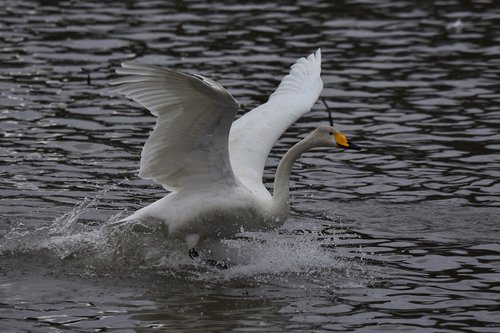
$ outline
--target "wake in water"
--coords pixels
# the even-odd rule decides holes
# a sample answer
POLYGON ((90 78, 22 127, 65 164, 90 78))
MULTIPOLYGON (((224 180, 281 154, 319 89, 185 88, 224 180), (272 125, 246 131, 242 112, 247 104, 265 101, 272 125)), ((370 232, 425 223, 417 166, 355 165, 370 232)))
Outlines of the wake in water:
POLYGON ((188 256, 188 249, 183 242, 166 238, 164 232, 138 223, 115 223, 123 218, 124 212, 114 215, 102 223, 90 225, 80 222, 79 217, 95 205, 109 189, 100 192, 92 199, 85 200, 47 226, 32 230, 21 227, 14 228, 0 240, 0 257, 20 258, 24 261, 32 261, 40 265, 57 266, 67 273, 82 275, 109 275, 134 276, 142 274, 155 274, 184 277, 193 279, 210 281, 215 278, 226 280, 244 278, 263 279, 292 276, 306 279, 308 283, 335 284, 342 280, 363 286, 368 280, 363 261, 345 258, 332 249, 332 237, 321 237, 315 232, 308 233, 283 230, 267 233, 243 233, 232 239, 213 241, 206 241, 199 244, 200 258, 192 259, 188 256), (206 264, 205 258, 224 262, 229 267, 223 270, 206 264))

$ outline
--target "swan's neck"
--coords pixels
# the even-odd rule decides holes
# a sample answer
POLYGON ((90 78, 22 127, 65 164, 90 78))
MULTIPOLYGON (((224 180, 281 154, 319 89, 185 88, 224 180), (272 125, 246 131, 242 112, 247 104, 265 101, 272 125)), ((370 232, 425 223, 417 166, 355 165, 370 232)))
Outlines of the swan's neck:
POLYGON ((284 155, 279 164, 275 176, 273 196, 273 207, 276 213, 280 215, 284 214, 288 214, 289 206, 289 182, 293 165, 294 163, 301 154, 313 147, 311 136, 310 135, 296 144, 284 155))

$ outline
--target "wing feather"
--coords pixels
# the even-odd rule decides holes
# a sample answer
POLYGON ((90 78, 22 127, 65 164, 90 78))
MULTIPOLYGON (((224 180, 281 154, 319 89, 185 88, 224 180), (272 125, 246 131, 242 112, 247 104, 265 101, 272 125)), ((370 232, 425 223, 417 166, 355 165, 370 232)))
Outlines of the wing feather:
POLYGON ((279 86, 266 103, 249 112, 234 122, 229 135, 229 149, 232 167, 236 176, 258 184, 262 183, 263 172, 267 158, 274 144, 289 126, 310 110, 318 98, 323 88, 323 83, 320 76, 321 72, 321 52, 318 48, 316 53, 310 55, 306 58, 300 58, 291 68, 290 73, 283 78, 279 86))
POLYGON ((199 75, 191 75, 157 67, 127 63, 123 63, 116 73, 126 75, 110 82, 117 86, 114 90, 141 104, 157 117, 156 125, 141 153, 140 176, 147 179, 152 179, 170 190, 178 190, 213 184, 230 183, 235 181, 228 154, 228 137, 230 128, 239 106, 232 96, 220 85, 199 75))

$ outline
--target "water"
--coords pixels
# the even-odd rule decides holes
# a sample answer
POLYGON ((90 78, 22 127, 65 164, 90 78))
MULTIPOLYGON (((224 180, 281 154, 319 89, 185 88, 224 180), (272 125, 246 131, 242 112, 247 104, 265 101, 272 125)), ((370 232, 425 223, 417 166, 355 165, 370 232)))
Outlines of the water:
MULTIPOLYGON (((288 5, 190 1, 184 2, 130 1, 119 4, 99 1, 44 1, 3 2, 0 17, 1 192, 0 247, 0 330, 7 332, 169 331, 204 332, 210 331, 313 332, 336 331, 377 332, 496 332, 500 330, 500 242, 500 143, 500 90, 499 9, 495 1, 303 1, 288 5), (203 74, 222 83, 243 106, 241 114, 264 102, 294 60, 322 47, 324 96, 332 109, 336 126, 366 150, 359 152, 314 150, 297 162, 292 180, 292 217, 279 231, 250 234, 206 246, 201 255, 225 258, 234 265, 224 271, 188 258, 183 248, 146 232, 105 232, 103 225, 164 195, 162 188, 136 177, 140 152, 155 119, 132 101, 108 93, 108 84, 120 62, 129 60, 203 74)), ((327 120, 324 106, 318 102, 311 112, 288 130, 271 154, 264 178, 270 186, 279 158, 294 142, 327 120)))

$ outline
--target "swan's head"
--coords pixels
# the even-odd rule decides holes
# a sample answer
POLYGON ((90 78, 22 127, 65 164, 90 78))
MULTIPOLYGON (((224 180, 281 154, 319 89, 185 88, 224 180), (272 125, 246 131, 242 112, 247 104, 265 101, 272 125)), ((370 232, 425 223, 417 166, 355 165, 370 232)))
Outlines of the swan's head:
POLYGON ((361 148, 355 144, 351 142, 346 136, 334 127, 330 126, 323 126, 316 129, 311 135, 315 146, 332 147, 338 147, 346 149, 351 149, 360 150, 361 148))

